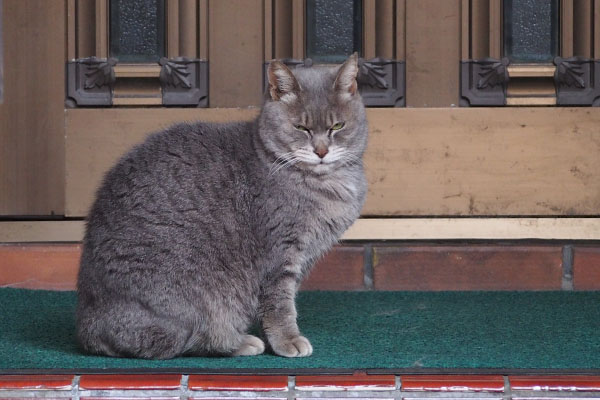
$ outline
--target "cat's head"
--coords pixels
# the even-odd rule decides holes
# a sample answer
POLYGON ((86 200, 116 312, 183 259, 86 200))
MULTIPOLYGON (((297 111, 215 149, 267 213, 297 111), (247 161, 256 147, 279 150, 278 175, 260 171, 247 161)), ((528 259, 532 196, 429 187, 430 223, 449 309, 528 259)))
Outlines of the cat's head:
POLYGON ((291 165, 319 174, 324 174, 353 163, 359 162, 365 150, 367 139, 367 125, 364 106, 357 88, 358 58, 356 52, 340 67, 315 66, 308 68, 296 68, 293 72, 285 65, 278 61, 271 62, 268 69, 268 87, 265 101, 259 122, 262 141, 270 152, 278 158, 277 164, 283 167, 291 165))

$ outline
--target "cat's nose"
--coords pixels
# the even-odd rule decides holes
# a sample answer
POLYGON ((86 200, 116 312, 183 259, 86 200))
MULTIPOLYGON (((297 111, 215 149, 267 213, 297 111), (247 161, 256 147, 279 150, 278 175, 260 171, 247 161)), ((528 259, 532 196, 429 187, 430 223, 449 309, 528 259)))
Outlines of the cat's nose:
POLYGON ((328 153, 328 149, 325 147, 316 147, 314 151, 320 158, 324 158, 327 153, 328 153))

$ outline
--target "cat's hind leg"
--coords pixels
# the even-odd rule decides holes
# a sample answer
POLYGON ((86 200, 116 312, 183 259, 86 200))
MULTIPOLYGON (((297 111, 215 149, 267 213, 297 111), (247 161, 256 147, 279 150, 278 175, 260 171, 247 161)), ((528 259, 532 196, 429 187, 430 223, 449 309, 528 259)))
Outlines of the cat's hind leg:
POLYGON ((149 359, 169 359, 183 354, 190 336, 190 330, 174 319, 157 316, 147 310, 143 310, 133 306, 129 310, 116 313, 114 309, 108 313, 82 318, 78 325, 78 339, 85 350, 91 353, 119 357, 131 357, 149 359))
POLYGON ((238 349, 233 352, 233 356, 251 356, 261 354, 265 351, 265 345, 263 341, 257 337, 252 335, 246 334, 248 335, 244 335, 242 343, 238 349))
POLYGON ((245 334, 233 329, 227 331, 221 326, 217 332, 205 332, 196 336, 193 344, 185 353, 186 355, 195 356, 217 355, 222 356, 251 356, 261 354, 265 351, 265 345, 263 341, 257 337, 249 334, 245 334))
POLYGON ((207 307, 203 309, 207 311, 199 317, 201 322, 192 339, 193 343, 185 354, 190 355, 251 356, 263 353, 265 349, 265 345, 263 341, 257 337, 246 333, 251 325, 251 317, 243 312, 242 308, 236 307, 239 304, 217 304, 213 303, 213 307, 207 307))

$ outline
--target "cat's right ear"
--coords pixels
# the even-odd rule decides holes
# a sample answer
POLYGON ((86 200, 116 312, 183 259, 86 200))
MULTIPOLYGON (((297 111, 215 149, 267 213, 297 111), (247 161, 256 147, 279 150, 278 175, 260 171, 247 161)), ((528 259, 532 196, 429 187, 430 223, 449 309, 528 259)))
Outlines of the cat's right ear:
POLYGON ((270 96, 273 101, 281 101, 287 104, 294 102, 297 98, 300 91, 300 87, 296 79, 290 69, 284 64, 279 61, 272 61, 269 65, 267 73, 269 86, 268 90, 270 96))

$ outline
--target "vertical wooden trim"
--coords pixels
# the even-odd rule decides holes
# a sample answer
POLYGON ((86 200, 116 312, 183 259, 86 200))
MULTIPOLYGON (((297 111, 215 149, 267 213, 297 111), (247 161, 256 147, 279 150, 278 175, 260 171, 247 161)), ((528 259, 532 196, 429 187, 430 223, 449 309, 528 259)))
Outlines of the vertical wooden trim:
POLYGON ((179 55, 190 58, 197 58, 198 56, 197 46, 198 24, 197 0, 180 0, 179 7, 179 55))
POLYGON ((95 4, 96 6, 95 10, 96 14, 95 23, 96 21, 95 54, 97 57, 104 58, 108 57, 109 50, 108 45, 108 0, 96 0, 95 4))
POLYGON ((198 55, 200 59, 208 60, 209 56, 209 21, 208 17, 209 9, 209 5, 208 0, 198 0, 198 55))
POLYGON ((375 16, 376 7, 375 0, 363 0, 363 43, 362 56, 366 59, 370 59, 376 57, 376 14, 375 16))
MULTIPOLYGON (((4 48, 3 41, 4 43, 3 34, 3 27, 4 23, 3 16, 3 0, 0 0, 0 108, 4 102, 4 48)), ((2 132, 0 132, 0 141, 2 141, 2 132)))
POLYGON ((572 57, 574 48, 573 43, 573 0, 561 0, 561 10, 560 17, 561 21, 560 26, 561 33, 560 44, 560 53, 563 58, 572 57))
POLYGON ((470 9, 471 29, 470 35, 471 45, 470 57, 473 59, 482 59, 490 56, 490 52, 489 48, 490 42, 490 4, 489 0, 471 0, 471 11, 470 9))
POLYGON ((274 19, 273 10, 273 0, 264 0, 263 5, 264 13, 263 11, 264 27, 264 61, 270 60, 274 58, 273 33, 273 24, 274 19))
POLYGON ((168 58, 174 58, 180 55, 179 42, 179 0, 167 0, 166 5, 167 22, 166 25, 166 45, 167 49, 166 53, 168 58))
POLYGON ((293 37, 292 26, 293 16, 292 3, 288 0, 273 0, 273 26, 272 30, 273 50, 272 58, 292 58, 293 54, 293 37))
POLYGON ((406 60, 406 53, 405 55, 406 48, 406 0, 395 0, 395 4, 396 8, 395 13, 396 20, 395 43, 395 59, 400 60, 406 60))
POLYGON ((244 0, 245 7, 240 7, 240 0, 209 0, 209 27, 210 81, 209 90, 211 107, 237 107, 260 106, 263 99, 264 28, 263 18, 264 14, 264 0, 244 0))
POLYGON ((76 34, 76 40, 74 41, 76 48, 76 58, 82 58, 96 55, 96 28, 97 23, 96 18, 96 4, 93 2, 85 0, 76 0, 76 22, 75 26, 76 34))
POLYGON ((76 44, 76 12, 77 14, 76 5, 76 0, 67 0, 66 7, 67 13, 67 22, 66 45, 67 49, 66 53, 67 57, 67 61, 77 59, 76 44))
POLYGON ((490 0, 489 8, 489 56, 493 58, 502 58, 502 0, 490 0))
POLYGON ((461 0, 460 6, 461 8, 461 59, 466 60, 471 58, 470 39, 471 22, 470 13, 470 0, 461 0))
POLYGON ((395 59, 394 50, 394 43, 395 33, 394 24, 395 20, 394 15, 394 0, 376 0, 376 8, 375 13, 376 17, 375 26, 376 31, 375 56, 390 59, 395 59))
POLYGON ((305 0, 292 0, 292 33, 293 37, 292 54, 292 58, 301 59, 305 58, 305 0))
POLYGON ((406 98, 408 107, 452 107, 457 105, 459 98, 459 62, 461 53, 461 15, 460 6, 461 0, 408 0, 406 5, 406 98))
POLYGON ((593 57, 593 31, 592 27, 593 11, 593 0, 579 0, 574 2, 573 7, 573 18, 572 22, 573 28, 573 49, 574 55, 589 58, 593 57))
POLYGON ((593 37, 593 52, 592 57, 597 59, 600 58, 600 0, 593 0, 593 33, 592 31, 593 37))
POLYGON ((0 105, 0 215, 60 215, 64 214, 65 178, 65 127, 64 118, 65 80, 65 61, 68 49, 65 42, 68 26, 66 1, 9 0, 2 2, 2 30, 4 58, 2 73, 4 78, 3 101, 0 105))

